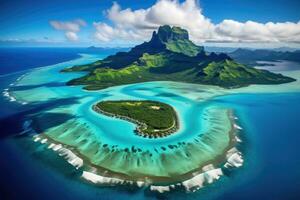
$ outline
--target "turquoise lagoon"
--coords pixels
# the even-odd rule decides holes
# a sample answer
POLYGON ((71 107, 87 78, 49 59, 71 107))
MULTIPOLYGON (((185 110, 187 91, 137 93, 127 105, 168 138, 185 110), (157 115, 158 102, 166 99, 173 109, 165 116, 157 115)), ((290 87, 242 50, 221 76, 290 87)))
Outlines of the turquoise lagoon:
MULTIPOLYGON (((48 144, 50 149, 58 150, 76 167, 85 169, 83 177, 93 182, 100 182, 95 174, 108 178, 116 178, 111 182, 130 183, 137 180, 139 186, 148 185, 154 190, 168 191, 166 184, 172 185, 199 175, 199 180, 192 180, 193 183, 186 182, 184 186, 188 190, 202 187, 205 182, 211 182, 222 174, 221 170, 214 168, 226 163, 226 152, 232 148, 236 140, 233 129, 238 126, 233 124, 234 119, 229 109, 215 106, 206 101, 216 95, 224 92, 222 88, 170 82, 150 82, 114 87, 99 91, 85 91, 80 87, 65 86, 65 82, 83 74, 77 73, 59 73, 61 69, 74 64, 82 64, 82 62, 91 62, 94 58, 86 55, 75 62, 35 70, 24 76, 15 83, 10 94, 19 102, 23 104, 40 104, 44 102, 58 101, 57 105, 49 109, 41 110, 28 116, 28 121, 38 134, 33 140, 48 144), (134 134, 135 124, 99 114, 92 110, 92 106, 99 101, 108 100, 151 100, 164 102, 174 107, 178 114, 180 127, 176 133, 165 138, 148 139, 134 134), (201 173, 207 171, 209 178, 205 179, 201 173), (156 188, 157 184, 164 184, 160 187, 156 188)), ((242 162, 240 155, 235 155, 237 163, 239 167, 242 162)), ((233 154, 239 153, 235 148, 228 153, 233 154)), ((107 185, 111 181, 104 181, 107 185)))
MULTIPOLYGON (((9 90, 9 94, 22 104, 27 105, 38 105, 44 102, 54 102, 54 106, 32 114, 26 118, 39 134, 33 138, 48 147, 52 144, 65 144, 66 149, 73 150, 77 156, 83 155, 83 164, 73 159, 66 152, 62 152, 63 157, 72 162, 82 171, 100 175, 102 177, 113 177, 123 180, 148 181, 140 177, 148 177, 151 184, 151 176, 161 187, 179 181, 184 182, 208 171, 202 168, 212 163, 215 167, 208 170, 212 171, 220 167, 224 169, 224 165, 227 161, 226 154, 230 147, 237 146, 243 149, 236 141, 232 143, 237 138, 231 138, 229 133, 232 128, 232 122, 237 121, 245 130, 238 133, 242 139, 247 141, 247 136, 243 135, 251 125, 235 119, 230 119, 229 111, 233 110, 234 115, 242 119, 247 117, 240 107, 223 101, 229 98, 236 98, 245 95, 273 93, 279 94, 299 92, 299 81, 287 84, 274 86, 261 86, 255 85, 241 89, 227 90, 218 87, 170 82, 151 82, 115 87, 99 91, 85 91, 78 87, 64 86, 65 82, 82 74, 78 73, 58 73, 62 69, 71 65, 84 63, 99 59, 98 56, 83 55, 83 58, 53 66, 34 70, 17 81, 9 90), (161 101, 172 105, 179 114, 180 128, 177 133, 165 138, 153 139, 142 138, 133 133, 135 125, 123 120, 113 119, 96 113, 90 108, 93 104, 101 100, 118 100, 121 99, 145 99, 161 101), (101 170, 92 166, 101 164, 101 170)), ((285 71, 284 73, 295 77, 299 77, 299 71, 285 71)), ((215 178, 220 175, 219 171, 214 171, 214 173, 205 175, 215 178)), ((51 150, 46 149, 45 151, 52 151, 56 146, 52 145, 51 150)), ((223 183, 223 178, 217 185, 223 183)))

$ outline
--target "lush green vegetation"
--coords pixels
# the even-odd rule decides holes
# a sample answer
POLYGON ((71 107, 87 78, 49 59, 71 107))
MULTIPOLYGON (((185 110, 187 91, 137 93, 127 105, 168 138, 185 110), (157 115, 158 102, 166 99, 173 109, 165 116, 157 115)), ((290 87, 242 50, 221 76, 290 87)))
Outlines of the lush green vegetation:
POLYGON ((190 56, 196 56, 199 52, 203 52, 203 47, 198 46, 189 40, 188 32, 184 29, 177 27, 163 26, 159 28, 158 32, 158 36, 159 40, 163 42, 166 46, 166 50, 167 49, 173 52, 180 53, 190 56))
POLYGON ((64 69, 63 72, 82 71, 87 71, 88 74, 80 78, 74 79, 67 83, 70 85, 85 85, 85 89, 92 90, 96 90, 106 88, 112 86, 127 84, 150 81, 178 81, 192 83, 198 83, 216 85, 223 87, 239 87, 251 84, 279 84, 294 81, 294 79, 279 74, 275 74, 267 71, 248 67, 233 61, 230 57, 225 54, 205 53, 202 47, 196 45, 189 40, 188 32, 178 27, 163 26, 158 29, 158 33, 154 32, 151 40, 133 48, 128 52, 121 52, 91 64, 64 69))
POLYGON ((240 48, 235 51, 230 53, 230 56, 240 62, 244 64, 257 65, 256 61, 273 61, 286 60, 296 62, 300 62, 300 50, 292 51, 279 51, 264 49, 251 50, 249 49, 242 49, 240 48))
MULTIPOLYGON (((244 86, 255 83, 256 84, 274 84, 283 83, 287 82, 288 78, 280 74, 275 74, 270 72, 266 70, 260 70, 250 67, 246 67, 246 66, 230 60, 226 60, 221 62, 212 62, 207 65, 203 70, 201 82, 208 84, 220 85, 224 87, 239 87, 244 86)), ((289 79, 292 80, 294 79, 289 79)))
POLYGON ((170 134, 175 132, 178 128, 178 121, 176 113, 174 109, 170 106, 164 103, 153 101, 103 101, 98 103, 94 106, 94 110, 101 113, 111 116, 118 117, 136 123, 138 126, 136 130, 137 134, 146 137, 154 138, 159 137, 163 137, 170 134))

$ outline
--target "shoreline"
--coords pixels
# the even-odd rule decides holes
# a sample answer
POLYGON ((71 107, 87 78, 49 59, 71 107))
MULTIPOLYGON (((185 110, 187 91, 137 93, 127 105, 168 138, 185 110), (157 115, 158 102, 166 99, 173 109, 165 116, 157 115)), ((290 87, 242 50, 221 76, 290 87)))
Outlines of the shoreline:
POLYGON ((170 191, 175 188, 182 188, 187 192, 193 192, 219 179, 223 174, 222 168, 237 168, 243 166, 243 160, 241 152, 236 148, 236 144, 241 142, 236 133, 241 129, 235 122, 237 118, 233 116, 232 111, 228 111, 228 116, 231 122, 231 129, 229 135, 230 136, 229 145, 224 150, 223 154, 218 156, 212 160, 205 162, 198 168, 184 174, 178 176, 174 179, 163 177, 159 177, 145 176, 137 178, 124 174, 113 171, 91 163, 89 159, 84 156, 73 147, 64 144, 56 141, 56 140, 44 134, 42 135, 37 135, 33 136, 34 142, 39 142, 43 144, 48 145, 48 149, 58 152, 58 154, 77 169, 83 169, 83 173, 80 178, 86 182, 89 182, 93 184, 109 186, 120 185, 132 185, 138 187, 149 187, 150 190, 161 193, 170 191))

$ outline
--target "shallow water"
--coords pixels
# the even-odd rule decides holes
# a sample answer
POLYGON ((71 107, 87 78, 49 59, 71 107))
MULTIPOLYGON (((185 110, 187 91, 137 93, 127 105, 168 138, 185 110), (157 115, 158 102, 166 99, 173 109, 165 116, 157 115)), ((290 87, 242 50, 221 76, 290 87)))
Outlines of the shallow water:
MULTIPOLYGON (((156 82, 137 84, 112 88, 99 92, 90 92, 84 91, 79 87, 68 87, 60 84, 81 74, 60 74, 56 76, 49 76, 56 73, 62 68, 76 63, 91 61, 99 58, 93 57, 85 57, 84 59, 39 70, 32 72, 34 76, 26 77, 18 82, 17 87, 10 88, 19 101, 29 103, 22 107, 41 105, 41 120, 50 119, 56 119, 54 123, 40 128, 45 131, 50 131, 69 121, 70 123, 75 118, 80 123, 87 123, 89 129, 93 129, 104 143, 116 143, 121 146, 135 145, 135 146, 151 150, 153 146, 164 146, 178 140, 187 141, 192 140, 199 132, 204 134, 207 123, 202 117, 205 111, 212 108, 225 109, 234 109, 236 115, 240 118, 239 122, 244 129, 243 133, 246 144, 246 165, 236 172, 224 177, 216 183, 193 194, 177 193, 167 194, 163 197, 192 199, 205 198, 225 198, 249 199, 253 197, 261 197, 282 199, 288 195, 289 199, 298 197, 296 188, 300 175, 296 167, 300 164, 298 159, 288 159, 296 156, 296 144, 289 138, 300 138, 295 134, 300 131, 297 125, 297 114, 300 110, 298 104, 299 100, 299 85, 294 83, 277 86, 254 86, 230 91, 210 86, 199 86, 168 82, 156 82), (111 119, 93 112, 90 106, 100 99, 110 100, 125 99, 123 98, 138 99, 148 99, 162 101, 175 107, 176 111, 180 113, 181 128, 178 133, 170 137, 160 139, 155 141, 141 138, 133 134, 134 125, 125 121, 111 119), (274 174, 278 175, 278 182, 271 182, 274 174), (287 186, 281 186, 282 181, 294 183, 287 186), (292 172, 294 176, 284 172, 283 167, 292 172), (286 158, 286 162, 281 162, 277 157, 286 158), (131 134, 122 135, 120 131, 131 134), (281 92, 280 94, 265 94, 270 93, 281 92), (282 93, 282 91, 290 92, 288 94, 282 93), (260 95, 250 93, 260 92, 260 95), (285 119, 281 118, 284 113, 285 119)), ((50 186, 54 192, 50 197, 72 198, 72 199, 104 197, 108 199, 114 199, 126 196, 135 199, 154 198, 141 190, 129 193, 121 188, 98 188, 78 181, 75 176, 66 177, 62 175, 61 169, 66 169, 71 166, 63 164, 56 170, 50 167, 44 168, 49 165, 46 162, 38 178, 32 184, 36 186, 41 182, 45 183, 40 185, 41 191, 36 191, 36 196, 47 193, 43 185, 51 181, 50 186), (64 190, 54 188, 55 184, 63 185, 64 190), (44 173, 53 174, 52 179, 44 175, 44 173), (81 189, 74 190, 74 186, 81 189), (74 197, 71 193, 79 195, 74 197)), ((25 163, 27 173, 31 175, 30 166, 37 170, 41 163, 33 164, 32 157, 26 157, 16 162, 25 163)), ((19 157, 20 153, 14 147, 12 151, 19 157)), ((42 154, 51 154, 51 152, 40 150, 42 154)), ((35 152, 33 147, 25 147, 35 152)), ((10 146, 10 141, 3 146, 10 146)), ((295 75, 299 72, 288 72, 295 75)), ((28 114, 36 114, 36 110, 28 114)), ((60 158, 53 158, 54 162, 60 158)), ((17 161, 11 158, 13 163, 17 161)))
MULTIPOLYGON (((222 155, 229 144, 229 132, 231 128, 231 123, 227 116, 227 110, 210 104, 201 98, 207 96, 206 99, 213 95, 206 90, 196 91, 189 90, 190 85, 182 84, 175 84, 171 82, 151 82, 120 86, 114 87, 99 91, 85 91, 78 87, 71 87, 64 84, 68 80, 83 74, 81 73, 58 73, 64 67, 96 59, 93 57, 85 55, 82 59, 50 67, 34 70, 16 82, 14 86, 10 88, 10 94, 16 98, 18 102, 25 103, 29 106, 34 105, 53 104, 27 117, 33 120, 33 127, 39 133, 43 133, 57 142, 74 147, 94 164, 99 165, 104 168, 130 176, 156 176, 173 177, 177 174, 181 175, 204 166, 204 164, 218 156, 222 155), (108 100, 123 100, 121 99, 140 100, 151 100, 164 102, 174 107, 178 114, 180 127, 176 133, 168 137, 152 139, 140 137, 134 133, 135 125, 127 121, 116 119, 92 111, 92 105, 99 101, 108 100)), ((208 87, 218 91, 218 87, 208 87)))

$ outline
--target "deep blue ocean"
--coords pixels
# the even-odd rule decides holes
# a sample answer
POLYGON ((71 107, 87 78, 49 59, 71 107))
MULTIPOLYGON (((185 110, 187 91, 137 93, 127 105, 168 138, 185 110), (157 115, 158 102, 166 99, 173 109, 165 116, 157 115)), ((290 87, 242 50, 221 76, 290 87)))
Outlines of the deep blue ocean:
MULTIPOLYGON (((17 135, 21 128, 22 113, 27 112, 22 106, 8 101, 1 95, 0 100, 0 125, 1 129, 0 136, 0 199, 75 199, 108 199, 112 200, 123 199, 222 199, 233 199, 296 200, 300 199, 300 93, 286 93, 284 94, 238 94, 218 97, 214 99, 214 103, 224 105, 233 109, 239 118, 239 123, 243 128, 241 135, 243 142, 243 150, 245 162, 244 166, 213 184, 197 192, 188 194, 182 192, 178 192, 160 195, 156 195, 145 193, 140 190, 131 189, 120 187, 99 187, 81 182, 77 177, 77 172, 66 162, 54 153, 46 152, 33 144, 28 137, 17 135)), ((1 91, 14 81, 28 69, 58 63, 78 57, 78 53, 87 53, 80 49, 61 49, 57 50, 45 49, 41 50, 20 48, 22 49, 0 49, 0 74, 10 73, 10 75, 0 76, 0 87, 1 91), (19 54, 24 60, 16 58, 19 54), (6 66, 10 66, 7 70, 6 66)))
POLYGON ((57 48, 0 48, 0 64, 1 62, 0 71, 0 75, 11 73, 32 68, 40 67, 66 61, 79 57, 78 52, 81 49, 57 48))
POLYGON ((120 49, 114 48, 110 49, 94 48, 47 48, 39 47, 33 48, 29 48, 23 47, 25 48, 0 48, 0 76, 2 75, 33 68, 47 66, 81 57, 80 56, 79 53, 98 54, 104 53, 107 54, 112 54, 120 50, 127 50, 125 49, 120 49))

